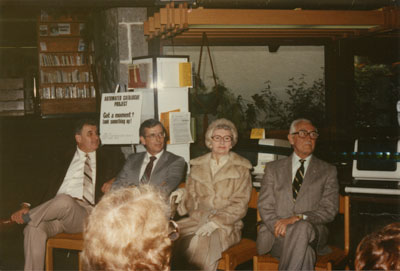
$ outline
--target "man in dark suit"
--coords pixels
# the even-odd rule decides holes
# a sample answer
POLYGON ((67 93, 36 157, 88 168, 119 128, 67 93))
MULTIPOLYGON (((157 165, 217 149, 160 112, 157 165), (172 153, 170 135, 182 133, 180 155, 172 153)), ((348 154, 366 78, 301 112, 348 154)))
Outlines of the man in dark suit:
POLYGON ((181 157, 164 150, 166 134, 163 126, 158 120, 152 119, 148 119, 141 124, 139 132, 141 143, 146 147, 146 152, 136 153, 130 155, 127 160, 122 170, 118 175, 115 181, 112 182, 112 189, 116 189, 133 185, 137 186, 141 184, 148 183, 159 188, 168 195, 177 188, 181 181, 183 181, 185 175, 186 165, 185 160, 181 157))
POLYGON ((62 232, 73 233, 82 232, 84 220, 101 196, 101 188, 105 182, 116 176, 123 164, 124 160, 122 152, 104 148, 99 148, 100 143, 96 121, 86 119, 78 122, 75 129, 75 139, 77 146, 69 151, 64 155, 57 154, 54 158, 57 162, 47 174, 46 178, 51 182, 42 196, 41 204, 31 209, 30 203, 23 203, 22 208, 11 216, 11 220, 20 224, 27 224, 24 231, 25 270, 43 270, 45 254, 46 239, 62 232))
POLYGON ((313 153, 318 135, 317 130, 308 119, 299 119, 292 122, 289 133, 288 138, 294 150, 293 154, 289 157, 266 164, 264 177, 262 181, 258 204, 258 209, 262 219, 257 238, 257 246, 258 254, 261 255, 269 252, 273 256, 279 258, 279 270, 313 270, 316 260, 316 252, 323 254, 330 251, 327 245, 328 231, 325 224, 333 220, 338 210, 339 199, 337 175, 335 167, 316 158, 313 153))

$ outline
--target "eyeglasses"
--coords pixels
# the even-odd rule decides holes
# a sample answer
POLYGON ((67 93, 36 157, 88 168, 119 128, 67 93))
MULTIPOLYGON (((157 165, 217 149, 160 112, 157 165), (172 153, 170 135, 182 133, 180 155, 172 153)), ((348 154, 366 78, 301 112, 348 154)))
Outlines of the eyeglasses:
POLYGON ((147 135, 144 136, 151 139, 161 138, 165 138, 165 136, 166 136, 164 132, 161 132, 157 134, 154 133, 147 135))
POLYGON ((300 130, 297 132, 291 133, 292 135, 296 135, 296 134, 301 138, 306 138, 308 134, 309 135, 311 139, 317 139, 319 135, 316 131, 311 131, 309 132, 305 130, 300 130))
POLYGON ((179 237, 179 227, 177 223, 175 221, 171 220, 169 222, 169 232, 168 236, 172 242, 178 239, 179 237))
POLYGON ((222 141, 227 142, 231 142, 232 140, 232 136, 222 136, 224 137, 217 135, 216 136, 212 136, 211 139, 216 142, 220 142, 222 141))

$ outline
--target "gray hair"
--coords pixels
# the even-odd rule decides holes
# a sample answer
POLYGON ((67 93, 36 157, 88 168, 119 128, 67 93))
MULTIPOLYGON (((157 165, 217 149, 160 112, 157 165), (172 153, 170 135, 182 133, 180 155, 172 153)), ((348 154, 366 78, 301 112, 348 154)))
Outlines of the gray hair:
POLYGON ((232 147, 235 146, 238 140, 238 134, 237 130, 235 126, 231 121, 224 118, 220 118, 222 119, 217 119, 215 120, 209 125, 205 135, 205 145, 210 149, 211 149, 212 143, 212 136, 214 131, 218 129, 220 129, 229 130, 232 134, 232 147))
POLYGON ((297 119, 293 121, 292 122, 290 126, 289 133, 290 134, 291 134, 295 132, 296 132, 296 127, 299 123, 303 122, 308 123, 314 126, 310 120, 303 118, 299 118, 301 119, 297 119))
POLYGON ((170 209, 166 201, 165 195, 160 192, 150 185, 144 185, 137 187, 130 187, 120 189, 106 193, 101 200, 94 208, 86 221, 83 234, 84 246, 81 256, 81 262, 85 270, 130 270, 165 271, 169 270, 172 243, 169 237, 169 223, 170 209))

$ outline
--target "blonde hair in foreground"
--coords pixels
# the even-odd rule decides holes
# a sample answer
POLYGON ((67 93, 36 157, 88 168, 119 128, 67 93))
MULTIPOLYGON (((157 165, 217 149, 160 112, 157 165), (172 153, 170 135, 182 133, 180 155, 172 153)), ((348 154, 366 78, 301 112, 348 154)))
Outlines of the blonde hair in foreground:
POLYGON ((170 270, 171 241, 168 236, 169 214, 169 207, 164 196, 149 185, 144 185, 139 187, 124 188, 107 193, 96 206, 91 213, 86 223, 83 236, 84 240, 84 248, 81 255, 81 261, 83 270, 170 270))

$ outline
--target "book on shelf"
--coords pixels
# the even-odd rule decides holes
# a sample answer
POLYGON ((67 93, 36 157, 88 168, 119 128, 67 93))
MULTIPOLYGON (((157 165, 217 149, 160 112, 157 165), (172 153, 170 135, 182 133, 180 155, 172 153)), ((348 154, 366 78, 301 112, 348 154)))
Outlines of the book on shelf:
POLYGON ((40 56, 40 65, 43 67, 48 67, 69 66, 85 66, 86 64, 92 64, 92 57, 90 54, 88 58, 89 59, 88 63, 86 62, 86 58, 84 54, 85 53, 80 53, 74 54, 76 53, 68 54, 47 54, 41 53, 40 56))
POLYGON ((67 99, 88 98, 95 98, 96 96, 96 92, 94 86, 90 85, 76 86, 78 85, 70 85, 68 86, 58 86, 42 87, 39 92, 40 98, 43 99, 67 99))
POLYGON ((41 79, 41 83, 86 83, 93 82, 93 79, 92 74, 87 71, 81 71, 77 69, 74 70, 70 72, 68 71, 59 70, 49 71, 40 71, 41 79))
POLYGON ((86 30, 86 26, 87 12, 74 12, 73 14, 67 11, 63 14, 60 13, 54 14, 43 9, 38 22, 39 66, 39 81, 38 96, 41 100, 40 105, 41 115, 55 114, 89 112, 95 112, 96 108, 96 91, 94 85, 90 66, 93 59, 93 47, 87 47, 92 44, 87 44, 83 37, 86 30))

